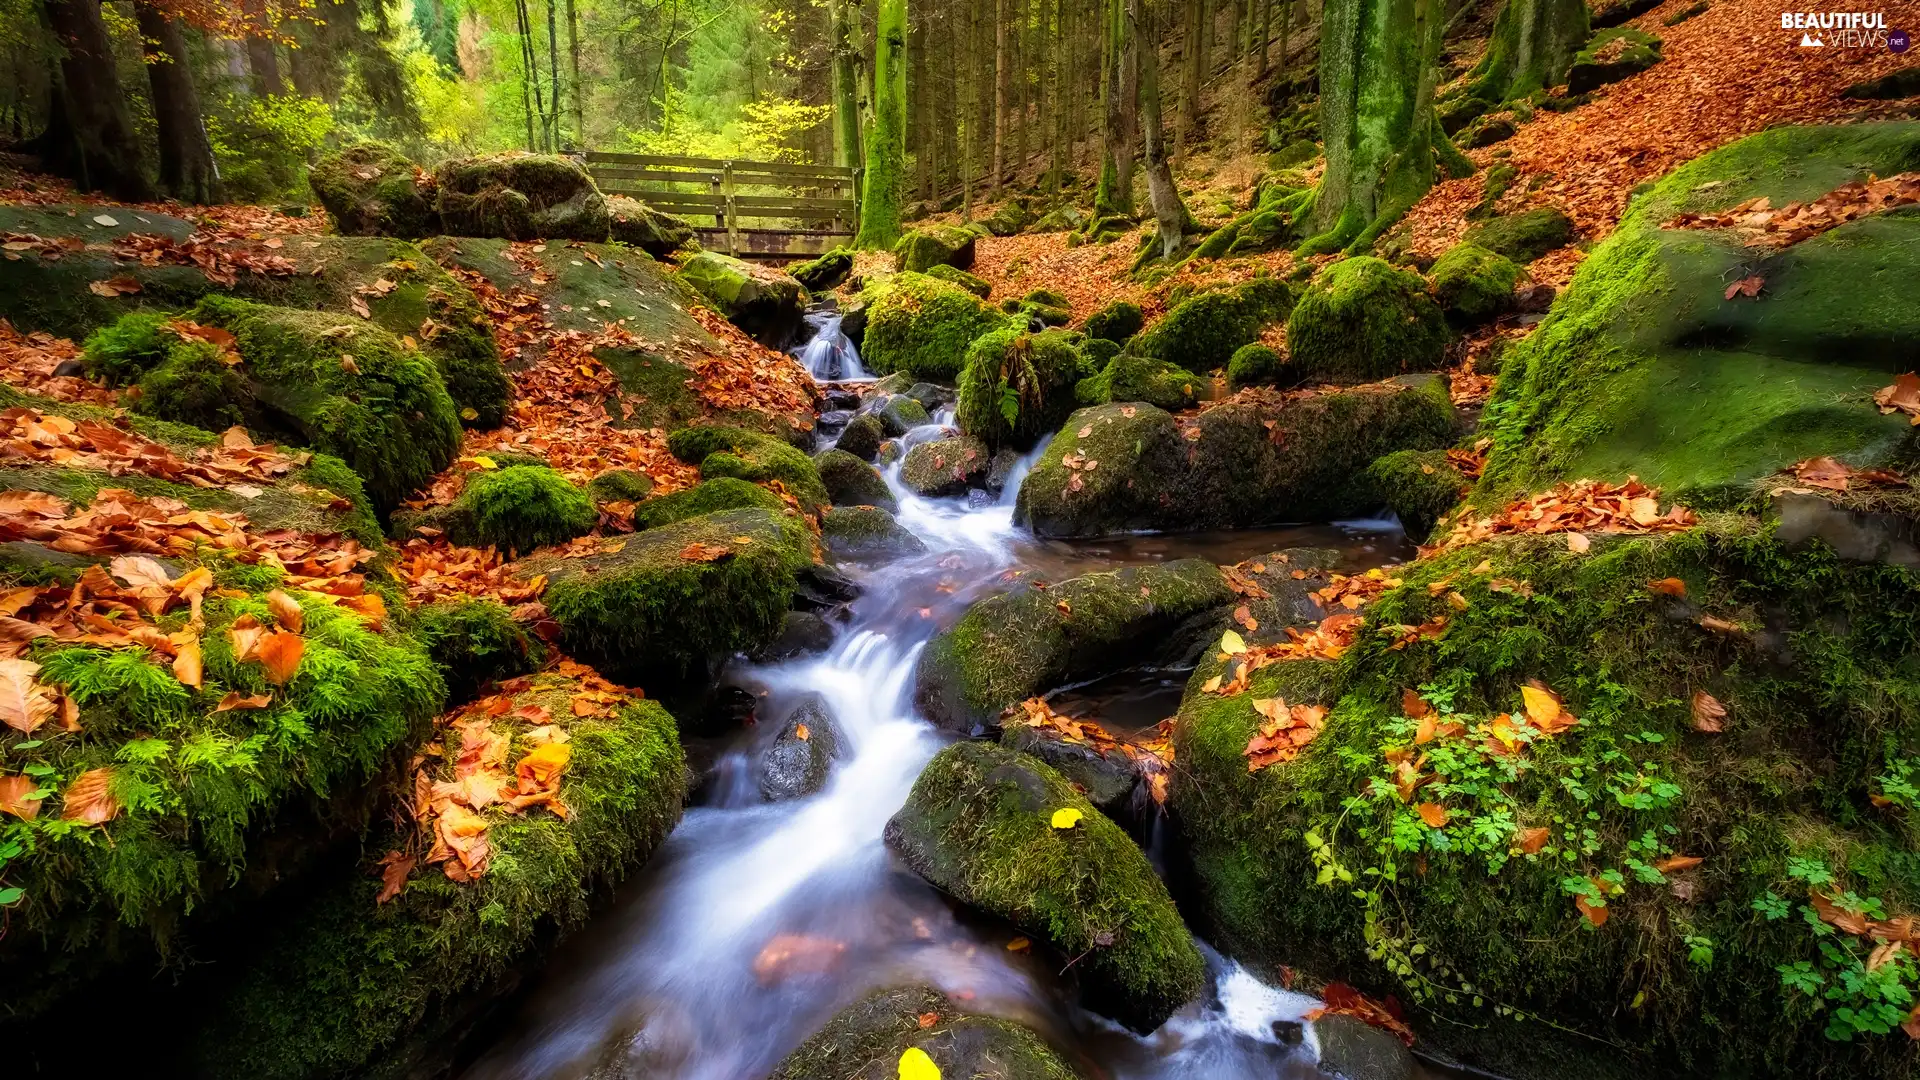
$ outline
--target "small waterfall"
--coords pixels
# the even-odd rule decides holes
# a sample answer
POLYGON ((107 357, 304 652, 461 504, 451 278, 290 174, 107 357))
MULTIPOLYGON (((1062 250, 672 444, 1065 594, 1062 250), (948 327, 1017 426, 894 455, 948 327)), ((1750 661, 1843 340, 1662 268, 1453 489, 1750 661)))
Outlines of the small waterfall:
POLYGON ((805 320, 813 330, 812 335, 795 354, 816 380, 837 382, 869 379, 873 377, 862 366, 857 348, 841 329, 843 316, 836 310, 822 309, 806 313, 805 320))

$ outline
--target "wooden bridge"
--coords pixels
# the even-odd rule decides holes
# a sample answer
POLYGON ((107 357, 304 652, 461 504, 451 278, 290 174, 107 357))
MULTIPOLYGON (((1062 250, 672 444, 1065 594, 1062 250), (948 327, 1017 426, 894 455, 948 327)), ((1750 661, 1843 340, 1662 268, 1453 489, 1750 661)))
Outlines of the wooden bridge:
POLYGON ((602 192, 635 197, 657 209, 692 219, 702 246, 744 258, 776 258, 817 255, 852 241, 858 219, 858 171, 847 167, 587 151, 582 157, 602 192))

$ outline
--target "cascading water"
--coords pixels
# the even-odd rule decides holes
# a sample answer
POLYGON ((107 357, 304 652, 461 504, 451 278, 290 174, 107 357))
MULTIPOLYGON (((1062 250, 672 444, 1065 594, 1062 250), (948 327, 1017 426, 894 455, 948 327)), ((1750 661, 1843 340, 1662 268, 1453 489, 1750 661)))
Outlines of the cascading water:
POLYGON ((862 367, 857 347, 842 331, 843 316, 837 310, 821 309, 807 312, 804 319, 813 332, 804 345, 800 346, 795 355, 815 379, 824 382, 842 382, 867 380, 873 377, 862 367))
MULTIPOLYGON (((1003 586, 1004 572, 1060 555, 1012 526, 1013 493, 1043 446, 1022 459, 998 503, 970 508, 960 501, 923 499, 900 485, 897 464, 884 474, 900 502, 899 518, 930 550, 874 568, 835 645, 823 655, 735 670, 732 681, 758 691, 760 726, 717 766, 706 805, 694 808, 619 902, 560 950, 509 1031, 466 1073, 467 1080, 570 1080, 594 1075, 687 1080, 740 1080, 764 1075, 839 1009, 875 990, 912 985, 936 986, 973 1011, 1004 1015, 1030 1025, 1116 1079, 1316 1076, 1313 1046, 1287 1045, 1282 1031, 1314 1004, 1313 998, 1272 988, 1206 949, 1214 989, 1144 1040, 1069 1004, 1056 973, 1038 955, 1006 951, 1006 928, 973 924, 920 879, 895 866, 881 839, 886 821, 903 803, 923 764, 949 739, 915 715, 911 701, 914 664, 933 631, 978 597, 1003 586), (824 789, 801 800, 762 804, 753 786, 751 746, 770 738, 789 711, 816 694, 840 730, 841 754, 824 789)), ((908 442, 938 436, 938 423, 910 432, 908 442)))

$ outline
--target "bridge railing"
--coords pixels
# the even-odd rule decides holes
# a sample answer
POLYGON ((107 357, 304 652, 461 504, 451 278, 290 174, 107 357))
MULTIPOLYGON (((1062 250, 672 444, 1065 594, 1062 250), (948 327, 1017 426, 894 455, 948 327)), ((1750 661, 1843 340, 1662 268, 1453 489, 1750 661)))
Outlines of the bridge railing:
POLYGON ((858 218, 858 171, 847 167, 589 151, 583 155, 588 170, 604 193, 633 196, 660 210, 693 219, 703 246, 743 258, 816 255, 852 240, 858 218))

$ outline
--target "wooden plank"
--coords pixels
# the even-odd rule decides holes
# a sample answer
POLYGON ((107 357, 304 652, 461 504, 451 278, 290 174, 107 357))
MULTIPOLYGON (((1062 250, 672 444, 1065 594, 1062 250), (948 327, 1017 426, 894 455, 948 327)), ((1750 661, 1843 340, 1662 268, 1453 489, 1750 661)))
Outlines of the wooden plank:
MULTIPOLYGON (((853 216, 857 204, 851 199, 807 199, 772 196, 733 196, 733 203, 742 217, 802 217, 813 218, 853 216)), ((724 212, 728 205, 727 195, 706 193, 658 192, 620 186, 601 186, 604 193, 628 195, 641 199, 654 208, 669 212, 724 212)))
MULTIPOLYGON (((724 169, 702 170, 681 170, 646 168, 630 166, 595 166, 588 170, 597 181, 608 180, 666 183, 706 184, 723 173, 724 169)), ((737 167, 732 171, 736 180, 754 186, 843 190, 851 184, 851 177, 796 178, 783 174, 767 172, 747 167, 737 167)))
MULTIPOLYGON (((589 164, 626 165, 653 167, 672 167, 719 170, 729 164, 728 159, 719 159, 663 155, 640 155, 590 151, 583 155, 589 164)), ((739 160, 731 163, 739 170, 747 170, 789 177, 808 177, 830 180, 846 179, 853 174, 853 170, 842 166, 801 165, 782 162, 764 162, 739 160)))
MULTIPOLYGON (((743 259, 776 258, 819 255, 841 246, 854 235, 844 231, 816 230, 766 230, 740 229, 736 256, 743 259)), ((715 228, 696 229, 697 235, 703 245, 716 249, 727 240, 726 230, 715 228)))

